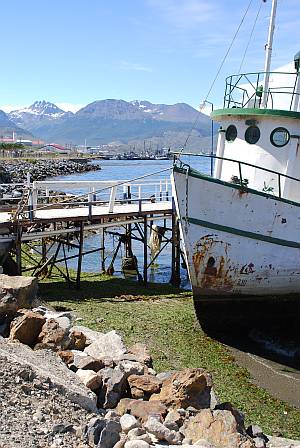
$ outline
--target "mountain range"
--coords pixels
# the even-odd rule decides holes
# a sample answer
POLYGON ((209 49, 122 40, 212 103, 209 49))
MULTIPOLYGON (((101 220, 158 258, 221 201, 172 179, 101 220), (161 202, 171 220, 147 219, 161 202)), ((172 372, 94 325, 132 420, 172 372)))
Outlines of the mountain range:
POLYGON ((153 104, 148 101, 134 101, 128 102, 123 100, 107 99, 92 102, 75 113, 64 111, 54 104, 46 101, 36 101, 29 107, 13 111, 6 115, 4 112, 0 111, 0 134, 4 133, 5 129, 15 132, 23 137, 33 136, 48 142, 54 142, 62 144, 69 143, 83 145, 86 141, 89 146, 93 146, 101 144, 107 144, 124 147, 125 150, 133 146, 141 149, 145 140, 160 147, 165 146, 175 149, 182 146, 193 126, 188 148, 195 147, 203 149, 203 144, 209 143, 211 124, 210 118, 185 103, 178 103, 173 105, 159 104, 153 104))

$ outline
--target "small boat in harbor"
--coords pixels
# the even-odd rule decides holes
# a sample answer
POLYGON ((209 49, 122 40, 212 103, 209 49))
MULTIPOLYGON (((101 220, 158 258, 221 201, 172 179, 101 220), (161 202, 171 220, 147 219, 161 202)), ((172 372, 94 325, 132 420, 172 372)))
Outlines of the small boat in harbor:
POLYGON ((199 157, 214 157, 214 170, 211 176, 197 170, 184 162, 183 154, 178 155, 173 168, 172 179, 175 201, 189 274, 192 286, 196 313, 205 329, 212 325, 229 328, 232 322, 250 321, 254 315, 258 320, 276 312, 279 318, 299 311, 300 293, 300 91, 300 51, 294 58, 295 71, 291 73, 270 72, 271 53, 276 13, 277 1, 273 0, 266 54, 265 68, 264 72, 233 75, 227 78, 223 109, 212 111, 211 118, 220 124, 216 155, 199 155, 199 157), (288 107, 282 108, 283 98, 288 107))

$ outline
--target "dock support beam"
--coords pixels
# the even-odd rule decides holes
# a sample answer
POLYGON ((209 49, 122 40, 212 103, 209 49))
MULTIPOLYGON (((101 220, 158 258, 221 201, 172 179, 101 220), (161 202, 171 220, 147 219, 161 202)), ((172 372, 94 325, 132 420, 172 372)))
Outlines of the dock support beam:
POLYGON ((20 226, 17 227, 15 246, 16 256, 17 274, 18 275, 22 275, 22 263, 21 240, 21 233, 22 231, 20 226))
POLYGON ((84 226, 83 222, 80 222, 79 239, 79 245, 78 260, 77 271, 76 284, 76 288, 79 289, 80 287, 81 270, 82 266, 82 262, 83 244, 83 232, 84 226))
POLYGON ((148 279, 147 270, 148 272, 148 259, 147 252, 148 254, 147 235, 147 218, 145 215, 144 220, 144 236, 143 240, 144 252, 143 274, 143 281, 145 285, 147 285, 148 279))

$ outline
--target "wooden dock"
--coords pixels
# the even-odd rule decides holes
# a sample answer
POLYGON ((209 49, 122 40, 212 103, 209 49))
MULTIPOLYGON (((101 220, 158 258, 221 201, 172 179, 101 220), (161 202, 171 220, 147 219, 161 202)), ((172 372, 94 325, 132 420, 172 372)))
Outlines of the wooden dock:
POLYGON ((75 284, 79 289, 83 257, 94 252, 101 252, 101 271, 112 274, 114 270, 114 264, 120 248, 124 246, 125 265, 135 271, 140 281, 147 283, 149 269, 163 250, 170 244, 172 245, 171 274, 171 283, 180 285, 180 242, 178 224, 173 205, 170 181, 168 178, 162 180, 118 181, 75 182, 71 181, 54 182, 50 181, 29 182, 15 188, 22 189, 22 197, 17 200, 13 197, 2 199, 2 205, 0 209, 0 247, 7 247, 7 255, 2 262, 4 273, 7 259, 15 262, 15 273, 20 274, 27 272, 37 276, 52 276, 54 269, 62 275, 70 285, 75 284), (98 232, 101 236, 101 245, 95 249, 84 252, 84 238, 92 232, 98 232), (114 234, 118 239, 118 243, 110 261, 105 254, 105 238, 107 234, 114 234), (159 249, 155 256, 150 257, 148 240, 152 231, 158 231, 159 249), (133 240, 141 242, 143 249, 143 268, 139 267, 131 246, 133 240), (71 276, 68 261, 78 259, 75 280, 71 276), (160 224, 158 230, 154 230, 154 223, 160 224), (72 255, 67 254, 72 248, 72 255), (85 191, 79 195, 78 191, 85 191), (171 236, 167 237, 168 232, 171 236))

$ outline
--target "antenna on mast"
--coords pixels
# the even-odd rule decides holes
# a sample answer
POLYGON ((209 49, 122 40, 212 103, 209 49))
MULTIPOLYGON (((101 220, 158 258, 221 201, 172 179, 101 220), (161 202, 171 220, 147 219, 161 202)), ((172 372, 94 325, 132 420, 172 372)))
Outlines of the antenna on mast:
MULTIPOLYGON (((275 28, 275 22, 277 6, 277 0, 272 0, 272 7, 270 21, 269 25, 268 42, 265 47, 266 51, 265 67, 264 68, 265 75, 263 87, 263 94, 261 106, 262 108, 266 108, 267 104, 268 93, 270 73, 271 60, 272 52, 273 40, 275 28)), ((267 0, 262 0, 265 2, 267 0)))

